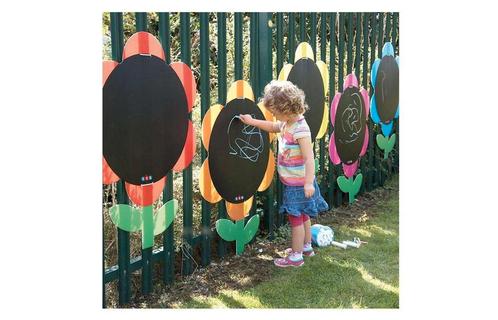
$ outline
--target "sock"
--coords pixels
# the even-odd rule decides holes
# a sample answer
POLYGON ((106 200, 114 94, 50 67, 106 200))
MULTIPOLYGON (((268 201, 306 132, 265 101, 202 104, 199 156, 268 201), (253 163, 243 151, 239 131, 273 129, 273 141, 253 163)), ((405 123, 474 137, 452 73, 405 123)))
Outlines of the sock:
POLYGON ((290 260, 294 261, 298 261, 303 259, 302 252, 292 252, 292 253, 289 257, 290 260))
POLYGON ((312 251, 313 249, 311 245, 311 242, 306 242, 308 243, 305 243, 303 247, 303 251, 312 251))

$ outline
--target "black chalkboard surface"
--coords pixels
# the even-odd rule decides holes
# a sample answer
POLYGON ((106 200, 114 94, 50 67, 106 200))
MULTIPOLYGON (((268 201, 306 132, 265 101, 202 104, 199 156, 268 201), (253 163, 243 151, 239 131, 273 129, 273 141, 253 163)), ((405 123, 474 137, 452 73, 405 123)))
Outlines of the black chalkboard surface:
POLYGON ((159 181, 173 167, 181 153, 186 139, 188 124, 187 101, 182 84, 173 69, 162 60, 154 56, 134 55, 126 59, 115 68, 108 78, 103 88, 103 155, 112 169, 117 175, 127 182, 137 185, 159 181))
POLYGON ((394 57, 390 55, 387 55, 382 58, 377 71, 377 75, 375 83, 375 99, 377 111, 381 121, 386 124, 387 124, 393 120, 399 103, 399 67, 394 57))
POLYGON ((320 129, 323 118, 325 97, 322 76, 317 66, 313 60, 305 58, 301 58, 296 62, 290 71, 287 80, 293 83, 302 90, 305 92, 305 100, 309 107, 308 111, 304 115, 311 131, 312 141, 314 141, 320 129))
POLYGON ((220 112, 213 127, 209 144, 209 169, 212 180, 219 194, 226 200, 232 203, 242 203, 255 194, 264 176, 268 164, 269 150, 269 137, 268 133, 252 126, 246 125, 237 117, 241 114, 251 114, 255 119, 265 120, 264 115, 253 101, 245 98, 231 100, 220 112))
POLYGON ((364 102, 363 98, 358 87, 350 87, 345 89, 340 98, 335 117, 335 124, 334 128, 335 142, 338 154, 343 163, 348 164, 354 163, 359 157, 364 141, 366 122, 366 116, 364 102))

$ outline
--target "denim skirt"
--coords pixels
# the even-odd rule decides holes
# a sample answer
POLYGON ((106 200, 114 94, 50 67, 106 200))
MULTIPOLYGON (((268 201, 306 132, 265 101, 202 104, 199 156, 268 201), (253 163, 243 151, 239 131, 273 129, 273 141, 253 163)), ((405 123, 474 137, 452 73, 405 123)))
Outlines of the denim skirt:
POLYGON ((279 209, 279 213, 289 214, 294 216, 298 216, 304 213, 311 217, 315 217, 321 212, 327 211, 329 209, 328 205, 321 195, 319 187, 315 179, 313 184, 315 189, 314 195, 310 198, 306 198, 304 192, 304 186, 289 186, 284 184, 283 197, 283 202, 279 209))

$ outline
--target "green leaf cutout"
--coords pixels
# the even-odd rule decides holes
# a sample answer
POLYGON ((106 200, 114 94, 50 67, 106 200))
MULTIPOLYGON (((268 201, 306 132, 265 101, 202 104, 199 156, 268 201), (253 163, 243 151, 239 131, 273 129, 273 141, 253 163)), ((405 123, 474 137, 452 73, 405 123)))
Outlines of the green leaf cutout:
POLYGON ((258 229, 260 221, 260 217, 257 214, 252 217, 249 220, 244 228, 244 230, 245 244, 251 241, 255 235, 258 229))
POLYGON ((119 204, 111 207, 109 211, 111 220, 117 227, 124 231, 133 232, 140 231, 142 227, 142 217, 141 210, 132 207, 132 206, 125 204, 119 204))
POLYGON ((352 183, 347 177, 343 176, 339 176, 337 179, 337 181, 338 185, 341 190, 342 191, 347 193, 350 192, 352 183))
POLYGON ((165 231, 170 225, 173 221, 176 215, 178 208, 178 202, 176 199, 172 199, 164 204, 157 212, 154 217, 154 235, 158 235, 165 231))
POLYGON ((236 241, 236 254, 239 255, 243 253, 245 245, 251 241, 255 235, 259 227, 260 220, 259 215, 254 215, 247 223, 244 227, 244 219, 241 219, 235 222, 227 219, 221 219, 216 222, 216 229, 221 238, 227 241, 236 241))
POLYGON ((220 219, 216 221, 216 229, 219 235, 223 240, 228 241, 234 241, 235 239, 235 226, 233 222, 231 220, 227 219, 220 219))
POLYGON ((396 139, 396 134, 392 134, 390 137, 386 137, 382 134, 378 134, 376 137, 377 145, 378 145, 380 149, 384 151, 384 159, 387 159, 389 154, 392 150, 394 147, 396 139))
POLYGON ((123 204, 116 205, 110 208, 110 216, 113 223, 122 230, 130 232, 135 232, 142 231, 142 248, 145 249, 153 246, 154 236, 163 232, 173 221, 177 211, 178 205, 178 201, 173 199, 164 204, 157 212, 154 216, 154 214, 152 205, 140 208, 135 208, 129 205, 123 204))
POLYGON ((340 176, 337 178, 337 182, 341 190, 349 194, 349 202, 350 204, 354 202, 356 194, 358 193, 360 189, 362 184, 363 178, 362 174, 360 173, 353 180, 353 177, 349 178, 348 178, 344 176, 340 176))

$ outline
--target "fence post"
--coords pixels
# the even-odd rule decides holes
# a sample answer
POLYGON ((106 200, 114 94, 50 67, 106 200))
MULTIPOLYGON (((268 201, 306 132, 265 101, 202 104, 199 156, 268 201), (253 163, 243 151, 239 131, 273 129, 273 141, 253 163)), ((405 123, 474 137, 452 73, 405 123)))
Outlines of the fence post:
MULTIPOLYGON (((226 85, 226 71, 227 67, 226 56, 226 13, 217 13, 218 46, 218 100, 220 104, 225 105, 227 92, 226 85)), ((222 238, 218 236, 217 252, 219 257, 223 258, 226 253, 226 248, 227 244, 222 238)), ((218 219, 225 219, 227 215, 224 201, 222 200, 218 205, 218 219)))
MULTIPOLYGON (((164 252, 163 259, 163 281, 165 284, 169 284, 173 283, 174 277, 174 260, 175 255, 174 246, 174 223, 171 223, 163 233, 163 248, 164 252)), ((166 63, 170 64, 170 26, 169 13, 159 13, 159 35, 166 59, 166 63)), ((167 174, 165 187, 163 191, 163 204, 173 199, 173 174, 171 170, 167 174)))
MULTIPOLYGON (((339 15, 339 39, 338 54, 339 58, 338 65, 338 91, 341 92, 343 91, 344 71, 344 38, 345 34, 344 30, 345 18, 345 13, 340 12, 339 15)), ((342 190, 339 189, 341 188, 337 188, 336 199, 336 205, 341 206, 343 202, 342 195, 342 190)), ((336 174, 335 177, 341 175, 342 171, 341 165, 336 165, 338 166, 334 166, 336 174)), ((335 178, 333 182, 335 186, 336 184, 335 178)))
MULTIPOLYGON (((192 274, 193 247, 192 249, 193 240, 192 242, 193 235, 192 230, 192 213, 193 209, 192 202, 192 163, 187 168, 183 170, 183 232, 182 255, 182 276, 192 274)), ((191 62, 190 43, 190 14, 183 11, 180 15, 180 30, 181 60, 190 67, 191 62)), ((189 117, 191 120, 191 113, 189 117)))
MULTIPOLYGON (((362 85, 366 91, 368 87, 368 38, 368 14, 363 12, 363 53, 362 57, 363 61, 362 72, 363 76, 362 77, 362 85)), ((368 164, 369 166, 368 157, 368 145, 367 148, 367 154, 363 157, 362 162, 362 166, 361 170, 364 177, 361 189, 361 193, 365 192, 365 190, 369 191, 368 180, 368 170, 369 172, 368 164)), ((369 115, 367 118, 367 124, 369 132, 369 144, 375 142, 370 139, 371 133, 371 120, 369 115)))
MULTIPOLYGON (((210 105, 209 70, 209 13, 200 13, 200 51, 201 75, 200 80, 201 84, 201 123, 210 105)), ((201 230, 202 240, 201 263, 204 266, 210 264, 210 253, 211 249, 210 242, 211 235, 210 222, 210 206, 207 201, 202 198, 201 202, 202 210, 201 216, 202 222, 202 226, 201 230)), ((207 156, 207 152, 201 143, 201 163, 203 163, 207 156)))
MULTIPOLYGON (((257 30, 256 28, 257 36, 256 35, 257 43, 257 55, 258 77, 257 75, 258 90, 255 96, 260 97, 263 93, 264 86, 272 80, 272 31, 269 25, 269 21, 271 21, 272 15, 271 13, 257 13, 257 30)), ((268 232, 268 238, 272 240, 274 236, 273 234, 274 224, 273 185, 272 183, 264 193, 265 197, 264 208, 265 226, 268 232)))
MULTIPOLYGON (((376 124, 375 126, 371 120, 369 124, 370 141, 372 141, 368 147, 369 151, 368 152, 369 172, 368 177, 369 190, 372 190, 376 186, 376 182, 377 170, 375 165, 376 161, 376 149, 375 144, 376 124)), ((376 13, 370 13, 371 22, 370 49, 370 67, 372 66, 375 60, 376 54, 376 32, 377 26, 376 17, 376 13)), ((370 99, 373 95, 373 86, 370 80, 370 99)))
MULTIPOLYGON (((129 233, 118 228, 118 279, 118 290, 119 294, 118 303, 121 305, 128 303, 130 298, 130 281, 129 272, 130 256, 129 233)), ((121 62, 124 43, 123 32, 123 24, 122 13, 118 13, 110 13, 111 35, 112 59, 118 62, 121 62)), ((121 180, 117 182, 117 204, 128 204, 128 198, 125 191, 124 182, 121 180)))
MULTIPOLYGON (((335 65, 335 57, 336 43, 335 39, 336 35, 336 30, 335 26, 336 22, 336 13, 331 13, 330 24, 330 45, 329 76, 329 90, 330 100, 332 100, 335 95, 335 65)), ((330 210, 334 205, 335 176, 335 167, 333 163, 328 159, 328 195, 327 197, 330 210)), ((332 136, 333 124, 331 123, 328 129, 329 139, 332 136)))
POLYGON ((288 41, 289 63, 293 64, 294 62, 295 48, 296 50, 295 39, 295 13, 291 12, 290 12, 288 16, 288 24, 289 28, 288 41))

